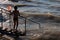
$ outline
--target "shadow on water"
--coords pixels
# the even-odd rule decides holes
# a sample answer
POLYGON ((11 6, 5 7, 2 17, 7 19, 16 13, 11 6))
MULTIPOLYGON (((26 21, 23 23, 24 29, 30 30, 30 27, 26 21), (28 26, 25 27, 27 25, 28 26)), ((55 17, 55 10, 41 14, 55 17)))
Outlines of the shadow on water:
MULTIPOLYGON (((6 30, 9 28, 5 28, 3 31, 3 27, 0 27, 0 33, 2 36, 6 35, 10 37, 15 39, 16 40, 21 40, 23 39, 18 36, 25 36, 27 34, 25 32, 21 33, 23 32, 19 32, 16 30, 13 31, 12 29, 8 31, 6 30)), ((8 37, 7 36, 7 38, 8 38, 8 37)))
POLYGON ((16 37, 13 39, 18 40, 24 40, 22 38, 16 37))

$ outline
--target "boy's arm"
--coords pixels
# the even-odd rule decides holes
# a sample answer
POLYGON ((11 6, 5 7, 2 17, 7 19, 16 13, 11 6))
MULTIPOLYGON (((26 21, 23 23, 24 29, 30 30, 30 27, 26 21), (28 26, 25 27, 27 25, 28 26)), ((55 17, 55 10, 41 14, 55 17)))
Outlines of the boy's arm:
POLYGON ((19 17, 20 15, 19 10, 18 12, 19 17))

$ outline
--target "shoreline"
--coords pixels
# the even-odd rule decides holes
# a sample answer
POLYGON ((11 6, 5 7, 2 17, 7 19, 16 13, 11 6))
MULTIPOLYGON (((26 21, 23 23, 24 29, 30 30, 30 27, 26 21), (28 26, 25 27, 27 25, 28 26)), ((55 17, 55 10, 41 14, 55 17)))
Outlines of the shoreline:
POLYGON ((51 20, 53 20, 57 22, 60 22, 60 16, 52 15, 54 14, 48 13, 44 14, 36 13, 25 12, 21 12, 21 16, 28 18, 31 17, 40 17, 45 18, 51 20))

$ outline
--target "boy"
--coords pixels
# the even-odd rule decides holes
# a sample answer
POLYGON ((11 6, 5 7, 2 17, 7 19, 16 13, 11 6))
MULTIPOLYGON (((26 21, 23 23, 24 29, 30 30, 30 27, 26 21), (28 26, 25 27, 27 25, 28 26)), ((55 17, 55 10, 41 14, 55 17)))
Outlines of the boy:
POLYGON ((13 15, 14 27, 12 28, 17 29, 18 25, 18 16, 20 16, 18 9, 17 11, 17 6, 15 6, 13 12, 10 14, 13 15), (15 28, 15 26, 16 26, 16 27, 15 28))

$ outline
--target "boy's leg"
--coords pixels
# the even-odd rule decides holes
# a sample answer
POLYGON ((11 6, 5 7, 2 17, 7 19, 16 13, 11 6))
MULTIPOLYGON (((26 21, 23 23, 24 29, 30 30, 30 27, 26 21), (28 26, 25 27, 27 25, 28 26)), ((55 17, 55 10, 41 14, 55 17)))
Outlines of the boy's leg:
POLYGON ((16 21, 14 19, 14 25, 13 29, 15 29, 16 21))
POLYGON ((16 21, 16 30, 18 27, 18 18, 16 21))

